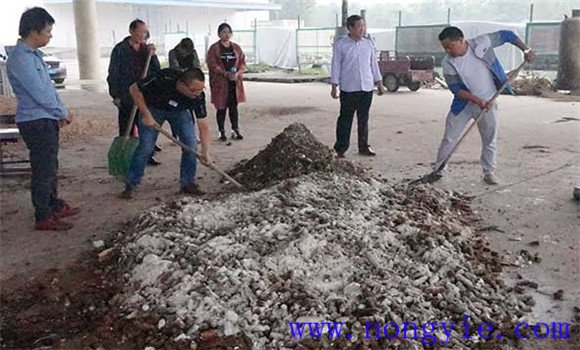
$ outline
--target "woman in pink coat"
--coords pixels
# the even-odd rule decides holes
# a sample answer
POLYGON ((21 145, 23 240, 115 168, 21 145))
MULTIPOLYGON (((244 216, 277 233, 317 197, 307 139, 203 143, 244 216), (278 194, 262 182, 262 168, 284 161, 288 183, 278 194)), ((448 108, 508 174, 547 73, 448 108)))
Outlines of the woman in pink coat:
POLYGON ((233 32, 229 24, 223 23, 218 26, 218 35, 220 40, 212 45, 209 49, 207 55, 207 64, 209 71, 209 78, 211 93, 211 102, 217 110, 217 119, 219 134, 219 140, 226 141, 225 122, 226 110, 229 110, 229 116, 232 130, 231 137, 237 140, 243 139, 239 129, 237 104, 245 101, 245 96, 243 84, 243 72, 245 68, 245 56, 240 46, 230 41, 233 32))

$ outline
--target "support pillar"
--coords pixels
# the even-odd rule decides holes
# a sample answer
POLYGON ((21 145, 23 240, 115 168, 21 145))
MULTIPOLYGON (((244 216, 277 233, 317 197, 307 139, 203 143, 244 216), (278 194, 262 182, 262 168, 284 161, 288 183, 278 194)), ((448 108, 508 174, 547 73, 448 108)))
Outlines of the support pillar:
POLYGON ((101 78, 100 59, 100 49, 98 43, 97 34, 98 30, 97 23, 97 19, 96 0, 73 0, 73 7, 75 22, 75 28, 80 79, 96 80, 101 78))

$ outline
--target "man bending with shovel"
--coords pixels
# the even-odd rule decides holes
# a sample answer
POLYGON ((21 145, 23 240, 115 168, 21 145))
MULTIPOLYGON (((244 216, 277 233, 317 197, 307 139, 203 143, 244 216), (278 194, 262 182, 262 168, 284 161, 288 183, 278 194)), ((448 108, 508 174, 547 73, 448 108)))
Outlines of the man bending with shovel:
MULTIPOLYGON (((202 149, 199 155, 201 161, 205 164, 209 164, 210 160, 209 152, 209 125, 206 116, 197 116, 196 121, 192 119, 189 110, 196 104, 196 99, 204 90, 204 74, 199 68, 192 68, 184 72, 172 69, 164 69, 130 86, 130 93, 140 112, 140 117, 138 122, 139 130, 139 144, 132 159, 128 174, 126 178, 126 188, 118 197, 126 199, 131 198, 133 191, 143 177, 145 166, 157 140, 159 129, 166 120, 170 123, 172 129, 177 135, 180 141, 190 148, 195 150, 197 145, 194 124, 198 124, 199 134, 202 149)), ((196 168, 196 156, 183 150, 181 159, 180 176, 181 193, 195 195, 204 194, 195 182, 196 168)))
MULTIPOLYGON (((439 35, 439 39, 447 55, 442 62, 443 73, 450 90, 454 96, 450 111, 446 120, 445 132, 439 148, 435 167, 437 180, 444 175, 446 165, 442 164, 447 161, 456 144, 460 139, 464 129, 471 119, 476 118, 483 109, 485 113, 477 124, 482 140, 481 162, 483 169, 485 183, 494 185, 498 183, 498 179, 494 173, 496 167, 497 105, 492 98, 503 84, 507 82, 507 77, 499 61, 495 55, 493 48, 508 42, 520 48, 524 53, 525 61, 532 62, 536 54, 522 42, 514 32, 507 30, 503 30, 479 36, 466 41, 462 31, 456 27, 447 27, 439 35)), ((507 85, 506 89, 510 92, 511 88, 507 85)))

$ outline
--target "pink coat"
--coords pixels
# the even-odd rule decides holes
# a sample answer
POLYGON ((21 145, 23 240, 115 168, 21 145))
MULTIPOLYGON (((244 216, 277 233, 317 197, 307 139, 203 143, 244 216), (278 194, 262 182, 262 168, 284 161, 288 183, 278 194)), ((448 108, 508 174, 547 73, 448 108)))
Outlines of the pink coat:
MULTIPOLYGON (((220 57, 220 46, 219 41, 211 46, 208 51, 206 60, 209 71, 209 79, 211 94, 211 102, 215 107, 217 109, 226 109, 228 90, 228 84, 229 80, 224 76, 225 68, 220 57)), ((243 72, 246 66, 245 59, 245 55, 239 45, 230 41, 236 56, 235 66, 238 72, 240 72, 236 85, 237 99, 238 103, 244 102, 246 101, 243 83, 243 72)))

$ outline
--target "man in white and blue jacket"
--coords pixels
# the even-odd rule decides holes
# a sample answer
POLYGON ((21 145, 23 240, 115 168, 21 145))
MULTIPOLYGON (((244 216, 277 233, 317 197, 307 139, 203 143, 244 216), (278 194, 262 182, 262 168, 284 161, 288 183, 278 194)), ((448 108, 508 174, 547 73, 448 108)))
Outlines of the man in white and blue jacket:
POLYGON ((7 73, 18 102, 15 120, 23 140, 28 148, 32 173, 31 184, 31 192, 32 202, 35 210, 36 230, 49 230, 62 231, 71 229, 73 225, 60 219, 78 214, 81 209, 73 207, 57 196, 57 176, 60 127, 71 123, 74 117, 65 106, 52 83, 45 63, 39 48, 47 45, 52 37, 53 17, 43 8, 35 7, 25 11, 21 17, 19 27, 20 38, 15 46, 9 53, 7 63, 7 73))
MULTIPOLYGON (((477 125, 482 139, 481 163, 483 168, 484 181, 489 184, 497 184, 498 180, 495 174, 496 164, 497 115, 498 109, 497 104, 490 100, 500 87, 507 81, 507 77, 501 64, 494 53, 494 48, 509 42, 524 51, 524 59, 529 62, 533 61, 535 54, 513 31, 503 30, 479 36, 466 41, 462 31, 456 27, 447 27, 439 35, 439 39, 447 55, 442 62, 443 73, 450 90, 454 96, 452 104, 446 120, 445 132, 439 148, 434 168, 438 169, 462 135, 464 129, 471 119, 476 118, 482 109, 487 110, 477 125)), ((437 175, 441 178, 444 174, 445 168, 437 175)), ((511 93, 511 87, 507 86, 506 90, 511 93)))

